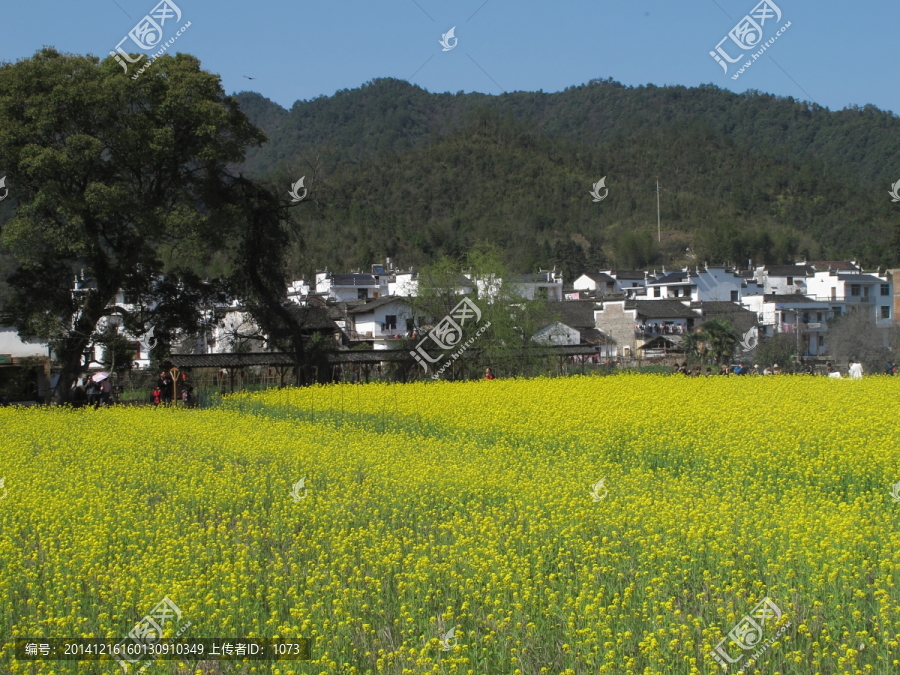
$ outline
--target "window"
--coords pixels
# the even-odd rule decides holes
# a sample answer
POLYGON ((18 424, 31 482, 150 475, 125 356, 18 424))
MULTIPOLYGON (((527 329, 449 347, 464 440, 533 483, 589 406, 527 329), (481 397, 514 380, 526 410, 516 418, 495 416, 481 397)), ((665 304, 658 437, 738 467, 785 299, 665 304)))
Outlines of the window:
POLYGON ((888 306, 882 306, 881 309, 881 318, 884 319, 889 319, 890 317, 890 307, 888 306))
POLYGON ((385 315, 385 330, 396 330, 397 326, 397 315, 385 315))
POLYGON ((793 282, 793 277, 789 277, 791 276, 787 277, 787 285, 790 286, 794 285, 793 282))
POLYGON ((888 296, 890 295, 890 291, 889 284, 881 284, 880 287, 880 295, 883 296, 888 296))
POLYGON ((658 287, 656 287, 653 289, 654 295, 653 297, 659 298, 660 296, 660 288, 658 287))
POLYGON ((730 294, 730 298, 732 302, 736 302, 739 300, 739 296, 738 291, 731 291, 730 294))
POLYGON ((856 284, 852 284, 854 285, 851 285, 851 295, 855 297, 861 296, 860 295, 860 285, 856 284))
POLYGON ((836 306, 834 307, 833 308, 835 317, 840 317, 841 315, 841 308, 840 306, 836 306))
POLYGON ((869 297, 870 293, 870 288, 869 286, 865 286, 864 288, 863 286, 863 295, 867 298, 869 297))
POLYGON ((809 321, 809 314, 808 312, 804 312, 803 315, 803 319, 802 319, 804 323, 808 323, 809 321))
POLYGON ((607 289, 613 289, 614 285, 614 282, 610 281, 605 283, 607 284, 606 285, 607 289))
POLYGON ((822 312, 817 312, 817 322, 820 323, 822 322, 823 318, 822 312))
MULTIPOLYGON (((123 297, 124 304, 135 305, 139 304, 139 298, 138 294, 126 292, 123 297)), ((882 295, 886 295, 886 293, 882 293, 882 295)))
POLYGON ((367 290, 365 289, 358 289, 358 299, 367 299, 367 290))

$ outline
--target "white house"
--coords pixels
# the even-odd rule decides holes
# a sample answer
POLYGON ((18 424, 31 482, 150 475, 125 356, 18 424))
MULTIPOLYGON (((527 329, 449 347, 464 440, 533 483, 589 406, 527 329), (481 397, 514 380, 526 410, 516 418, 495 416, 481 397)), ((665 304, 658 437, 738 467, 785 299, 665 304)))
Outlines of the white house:
POLYGON ((886 272, 866 273, 860 270, 850 271, 832 270, 828 271, 818 271, 807 280, 807 295, 816 300, 842 307, 843 312, 853 307, 869 309, 871 314, 875 319, 877 327, 889 327, 893 321, 893 280, 886 272))
POLYGON ((810 265, 797 265, 770 265, 760 266, 755 269, 754 278, 763 288, 763 294, 775 294, 782 295, 803 294, 807 292, 806 278, 812 276, 815 270, 810 265))
POLYGON ((602 295, 610 295, 615 293, 616 281, 611 275, 602 272, 596 273, 585 273, 573 282, 573 290, 578 291, 586 291, 595 292, 602 295))
POLYGON ((780 332, 796 336, 802 356, 817 356, 826 352, 827 320, 841 314, 841 306, 815 300, 805 296, 795 296, 779 294, 766 294, 745 297, 741 304, 757 314, 760 335, 772 336, 780 332))
POLYGON ((396 271, 390 278, 388 282, 388 295, 392 296, 409 297, 417 297, 419 288, 419 274, 411 269, 407 271, 396 271))
MULTIPOLYGON (((637 295, 643 295, 649 280, 655 277, 655 274, 651 274, 647 271, 635 270, 602 270, 598 273, 607 276, 614 280, 614 284, 611 289, 607 284, 605 291, 605 295, 616 294, 625 294, 633 298, 637 295)), ((609 283, 604 280, 604 284, 609 283)))
POLYGON ((345 301, 375 299, 388 295, 389 291, 388 286, 390 274, 371 274, 363 273, 335 274, 327 271, 316 274, 316 292, 339 301, 345 301))
POLYGON ((397 342, 406 337, 414 330, 413 318, 415 313, 406 298, 389 296, 375 300, 348 310, 348 315, 353 325, 350 333, 351 341, 372 341, 374 349, 383 349, 396 348, 397 342))
POLYGON ((649 279, 647 286, 647 300, 662 299, 675 299, 692 302, 712 302, 723 301, 740 302, 741 298, 748 295, 756 295, 762 293, 762 287, 755 281, 745 279, 732 269, 724 267, 698 267, 692 271, 688 268, 678 271, 673 271, 655 279, 649 279))
POLYGON ((563 279, 562 272, 552 271, 542 271, 536 274, 524 274, 514 275, 505 280, 491 275, 484 277, 477 277, 472 273, 464 272, 463 276, 475 285, 479 297, 491 302, 498 296, 501 288, 506 287, 510 289, 515 296, 527 300, 533 300, 541 298, 553 301, 563 301, 563 279))
POLYGON ((532 338, 534 342, 547 345, 578 345, 581 341, 581 336, 580 331, 561 322, 557 321, 551 323, 537 331, 532 338))
POLYGON ((563 273, 555 271, 544 271, 534 274, 526 274, 514 275, 508 280, 514 289, 516 294, 527 300, 544 299, 552 301, 562 301, 563 273))

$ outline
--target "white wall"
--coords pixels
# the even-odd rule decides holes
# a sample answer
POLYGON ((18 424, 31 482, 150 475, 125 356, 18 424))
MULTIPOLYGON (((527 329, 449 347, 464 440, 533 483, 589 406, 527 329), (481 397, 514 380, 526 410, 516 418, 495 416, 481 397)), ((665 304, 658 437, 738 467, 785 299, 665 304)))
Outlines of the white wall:
POLYGON ((692 301, 708 302, 713 301, 732 301, 731 293, 736 290, 738 302, 745 296, 760 294, 763 288, 754 281, 748 280, 722 268, 711 267, 711 268, 702 269, 697 277, 689 277, 693 287, 691 297, 692 301), (747 288, 743 287, 746 282, 747 288))
POLYGON ((0 326, 0 354, 10 355, 14 358, 47 357, 49 353, 47 344, 36 341, 24 341, 20 339, 16 329, 9 326, 0 326))
POLYGON ((397 302, 391 302, 375 309, 371 312, 352 314, 356 332, 362 335, 370 333, 373 338, 378 337, 391 336, 395 334, 403 336, 412 327, 409 321, 411 314, 411 310, 407 305, 397 302), (397 316, 396 328, 382 330, 381 324, 385 323, 387 315, 393 315, 397 316))
POLYGON ((580 344, 580 332, 560 322, 556 322, 538 331, 532 338, 535 342, 542 344, 565 345, 576 345, 580 344))

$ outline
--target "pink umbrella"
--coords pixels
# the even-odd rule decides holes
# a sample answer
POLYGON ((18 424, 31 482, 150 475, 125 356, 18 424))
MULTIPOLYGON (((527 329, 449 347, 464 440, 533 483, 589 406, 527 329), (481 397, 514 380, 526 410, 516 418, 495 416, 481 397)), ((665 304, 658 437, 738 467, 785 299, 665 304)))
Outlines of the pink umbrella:
POLYGON ((91 380, 95 382, 99 382, 110 377, 110 373, 103 371, 96 373, 92 376, 91 380))

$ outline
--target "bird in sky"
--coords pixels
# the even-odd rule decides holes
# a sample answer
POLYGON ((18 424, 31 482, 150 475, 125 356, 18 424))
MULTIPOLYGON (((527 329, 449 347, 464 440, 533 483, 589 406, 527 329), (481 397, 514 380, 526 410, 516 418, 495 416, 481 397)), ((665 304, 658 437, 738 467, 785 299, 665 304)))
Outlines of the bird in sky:
POLYGON ((254 80, 258 78, 256 78, 246 76, 244 76, 245 78, 249 80, 254 80))

